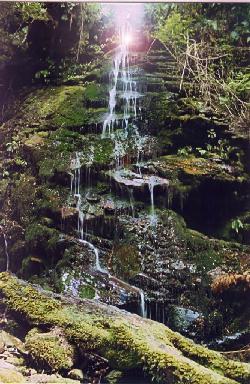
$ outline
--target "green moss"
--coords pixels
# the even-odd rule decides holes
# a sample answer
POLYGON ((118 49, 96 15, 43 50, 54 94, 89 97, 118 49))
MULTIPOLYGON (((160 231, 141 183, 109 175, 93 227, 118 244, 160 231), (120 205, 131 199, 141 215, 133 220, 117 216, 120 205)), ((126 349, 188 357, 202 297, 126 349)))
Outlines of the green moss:
POLYGON ((94 162, 101 165, 109 164, 112 159, 113 153, 113 142, 109 139, 104 139, 100 140, 100 139, 96 141, 95 145, 94 158, 94 162))
POLYGON ((84 285, 86 286, 81 286, 79 289, 79 296, 82 298, 93 299, 95 296, 95 289, 89 285, 84 285))
POLYGON ((112 264, 116 275, 125 279, 128 280, 133 277, 139 272, 140 272, 140 259, 137 248, 135 246, 128 244, 118 244, 114 247, 113 252, 113 262, 112 264))
POLYGON ((211 351, 208 352, 207 348, 196 344, 192 341, 178 334, 168 330, 167 335, 173 344, 175 346, 186 356, 209 368, 211 368, 219 373, 224 372, 225 375, 232 379, 236 380, 240 382, 247 383, 249 375, 249 365, 235 361, 224 358, 219 352, 211 351))
POLYGON ((69 164, 70 164, 69 154, 61 153, 62 154, 57 157, 59 158, 48 158, 44 157, 39 163, 39 176, 47 178, 51 178, 57 173, 62 172, 66 172, 70 170, 69 164))
POLYGON ((26 117, 32 125, 35 117, 36 120, 42 119, 45 125, 54 127, 67 126, 76 126, 83 125, 86 121, 87 115, 86 110, 83 106, 83 100, 84 88, 81 86, 63 86, 59 87, 45 87, 35 91, 28 96, 23 106, 23 109, 26 114, 26 117))
POLYGON ((85 300, 75 305, 53 299, 46 293, 27 285, 6 273, 1 273, 0 278, 0 291, 6 306, 30 323, 39 326, 57 326, 63 329, 65 336, 70 342, 79 346, 84 351, 93 351, 108 359, 111 367, 125 371, 133 367, 145 370, 160 383, 164 382, 194 384, 223 384, 248 383, 250 378, 250 365, 228 360, 218 353, 198 345, 169 329, 163 325, 149 320, 144 320, 137 316, 101 305, 93 301, 85 300))
POLYGON ((56 249, 57 244, 59 240, 59 231, 53 228, 50 228, 46 226, 39 223, 33 223, 28 226, 26 230, 25 239, 30 250, 41 248, 46 251, 52 251, 56 249))
POLYGON ((84 95, 84 99, 87 100, 94 101, 98 101, 101 99, 105 98, 106 95, 105 88, 99 84, 93 83, 91 83, 85 87, 84 95))
POLYGON ((44 143, 44 138, 39 134, 35 134, 31 136, 25 141, 25 146, 28 147, 32 148, 37 147, 39 147, 43 145, 44 143))
POLYGON ((69 173, 71 169, 70 166, 74 152, 79 152, 81 164, 85 168, 90 166, 98 168, 107 168, 113 159, 113 142, 109 139, 102 139, 98 136, 92 134, 84 135, 64 128, 60 128, 53 133, 47 143, 47 149, 42 158, 38 163, 39 171, 39 176, 40 176, 50 179, 59 173, 69 173))
POLYGON ((26 381, 22 374, 18 372, 13 368, 14 369, 7 368, 9 369, 4 368, 0 368, 0 381, 2 384, 6 384, 11 383, 9 384, 25 383, 26 381))
POLYGON ((43 184, 38 186, 37 191, 37 197, 35 203, 35 209, 40 218, 42 211, 46 211, 46 215, 49 209, 50 210, 56 212, 60 211, 61 207, 65 204, 66 199, 68 195, 68 188, 59 187, 51 186, 50 184, 43 183, 43 184))
POLYGON ((68 343, 62 335, 62 330, 55 330, 51 332, 47 333, 41 333, 36 329, 32 329, 27 335, 25 339, 25 346, 30 355, 32 360, 39 369, 44 369, 50 371, 57 371, 63 369, 69 369, 73 366, 74 354, 74 350, 72 346, 68 343))
POLYGON ((188 176, 202 176, 217 177, 221 178, 225 180, 232 180, 233 176, 226 172, 217 164, 209 159, 199 158, 192 155, 179 156, 175 155, 169 155, 161 157, 162 162, 162 166, 165 171, 173 171, 182 172, 188 176))
POLYGON ((186 252, 183 256, 187 260, 194 263, 196 265, 198 272, 202 273, 203 279, 208 277, 205 273, 221 265, 226 265, 233 269, 238 270, 240 266, 240 262, 238 256, 238 251, 244 252, 244 248, 239 244, 228 242, 207 237, 207 236, 194 230, 188 229, 183 218, 172 210, 165 210, 160 213, 162 222, 168 224, 170 220, 176 235, 181 243, 185 246, 186 252))
POLYGON ((84 89, 81 87, 74 86, 72 87, 61 88, 61 92, 58 96, 61 100, 61 102, 50 121, 51 121, 52 125, 66 127, 72 127, 84 125, 88 120, 88 114, 86 110, 83 105, 84 89))
POLYGON ((19 179, 16 183, 13 189, 12 196, 12 203, 15 208, 16 212, 16 216, 20 219, 20 221, 24 223, 29 222, 34 213, 34 202, 36 199, 36 191, 37 183, 34 177, 27 174, 21 174, 19 179))
MULTIPOLYGON (((106 112, 106 108, 86 108, 84 102, 89 98, 98 98, 103 92, 102 88, 97 85, 93 84, 86 87, 79 85, 51 87, 51 86, 35 89, 27 95, 20 108, 21 112, 7 123, 13 125, 20 126, 20 133, 21 135, 24 131, 23 127, 25 127, 25 131, 31 133, 38 131, 40 139, 47 138, 45 134, 40 135, 41 129, 44 133, 47 130, 54 130, 61 127, 66 128, 76 128, 81 127, 90 122, 98 121, 104 112, 106 112)), ((33 139, 27 139, 32 141, 32 143, 27 142, 27 145, 32 144, 33 146, 33 139)))

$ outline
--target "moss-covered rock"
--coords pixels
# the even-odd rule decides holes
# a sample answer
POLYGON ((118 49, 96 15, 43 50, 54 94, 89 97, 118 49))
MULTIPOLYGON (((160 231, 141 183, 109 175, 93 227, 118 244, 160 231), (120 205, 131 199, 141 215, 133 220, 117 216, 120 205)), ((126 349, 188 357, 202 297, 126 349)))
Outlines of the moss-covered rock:
MULTIPOLYGON (((233 169, 225 167, 223 163, 219 164, 219 163, 210 159, 206 159, 201 157, 196 157, 193 155, 185 155, 181 156, 175 155, 167 155, 162 157, 161 156, 161 160, 157 167, 163 174, 170 176, 170 179, 174 175, 180 178, 180 180, 187 182, 192 180, 205 178, 205 177, 209 178, 218 179, 224 181, 237 181, 237 177, 239 176, 242 169, 233 168, 233 169)), ((247 179, 247 175, 241 174, 241 178, 243 175, 247 179)), ((239 182, 243 181, 239 177, 239 182)))
POLYGON ((25 383, 26 381, 24 377, 21 373, 16 370, 14 366, 13 367, 9 366, 11 367, 2 368, 0 364, 0 382, 4 384, 12 384, 25 383))
POLYGON ((30 250, 35 250, 40 248, 44 251, 54 251, 59 240, 59 231, 53 228, 50 228, 44 225, 37 223, 31 223, 27 228, 26 232, 26 236, 25 236, 27 244, 30 250))
POLYGON ((44 369, 50 371, 59 371, 62 369, 69 369, 73 366, 74 360, 74 349, 67 341, 64 337, 62 330, 55 328, 50 332, 46 333, 42 333, 36 329, 32 329, 27 335, 25 339, 25 346, 30 356, 33 363, 40 369, 44 369))
POLYGON ((113 249, 112 256, 112 263, 114 271, 116 276, 121 277, 127 281, 135 276, 140 270, 140 259, 138 250, 134 245, 124 244, 116 244, 113 249))
POLYGON ((177 333, 172 331, 163 325, 149 320, 145 320, 137 316, 87 300, 80 302, 76 306, 71 300, 71 304, 65 300, 57 300, 46 293, 34 288, 6 273, 2 273, 0 279, 0 290, 6 306, 18 315, 23 317, 29 324, 58 326, 64 330, 65 337, 85 351, 96 351, 102 356, 108 359, 110 365, 123 371, 133 367, 143 367, 151 377, 155 377, 161 384, 169 380, 173 383, 206 384, 220 384, 247 383, 250 378, 250 365, 226 359, 220 353, 212 351, 196 344, 177 333))
MULTIPOLYGON (((95 113, 94 109, 87 110, 84 106, 84 100, 89 97, 89 90, 87 87, 87 92, 85 96, 85 87, 81 85, 75 85, 73 86, 45 87, 38 89, 36 89, 27 96, 22 106, 22 113, 20 117, 27 128, 28 127, 36 127, 51 128, 53 129, 61 127, 78 127, 82 126, 91 119, 95 113)), ((104 111, 102 110, 97 111, 97 114, 104 111)), ((18 115, 15 119, 17 122, 18 115)))

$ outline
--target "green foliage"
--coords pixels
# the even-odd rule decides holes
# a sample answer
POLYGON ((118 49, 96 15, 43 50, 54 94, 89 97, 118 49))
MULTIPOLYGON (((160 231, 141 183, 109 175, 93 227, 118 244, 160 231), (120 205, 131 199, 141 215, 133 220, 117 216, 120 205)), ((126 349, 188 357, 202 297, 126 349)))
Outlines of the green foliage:
POLYGON ((95 292, 94 288, 89 285, 81 285, 79 289, 79 297, 83 298, 92 299, 95 297, 95 292))
POLYGON ((39 2, 16 2, 15 4, 15 8, 17 15, 21 18, 24 23, 32 22, 35 20, 48 20, 48 15, 43 3, 39 2))
POLYGON ((20 142, 16 140, 13 138, 11 142, 6 143, 6 150, 11 153, 12 153, 16 152, 20 145, 20 142))
POLYGON ((200 98, 215 111, 225 114, 228 118, 231 127, 243 130, 247 123, 246 111, 249 94, 249 75, 242 72, 239 67, 244 59, 244 50, 240 51, 239 47, 246 47, 248 43, 250 8, 248 4, 178 4, 168 8, 168 12, 155 12, 157 28, 151 27, 151 37, 161 42, 163 47, 176 59, 176 72, 181 76, 180 89, 184 89, 188 94, 195 95, 200 98), (239 123, 235 124, 237 118, 239 123))
POLYGON ((12 2, 6 2, 1 5, 0 12, 0 61, 7 61, 12 58, 19 48, 22 49, 27 49, 26 40, 30 27, 34 21, 48 21, 48 15, 45 7, 43 3, 35 2, 12 2))
POLYGON ((193 148, 190 146, 186 146, 178 150, 177 155, 180 156, 186 157, 192 154, 198 156, 206 158, 219 158, 224 161, 229 162, 233 157, 235 162, 236 158, 239 162, 240 154, 237 148, 230 145, 229 140, 225 139, 217 139, 216 133, 214 129, 209 129, 207 135, 207 143, 205 143, 204 147, 199 147, 193 148))
POLYGON ((191 23, 191 19, 182 15, 176 10, 174 10, 163 23, 159 25, 157 32, 155 32, 154 37, 158 38, 162 42, 171 46, 176 45, 176 46, 181 45, 179 46, 185 45, 186 39, 189 29, 191 23))
POLYGON ((231 228, 238 234, 240 230, 244 228, 244 224, 242 222, 239 218, 237 218, 233 220, 231 224, 231 228))
POLYGON ((234 78, 230 78, 228 81, 228 85, 232 91, 236 93, 238 97, 242 98, 243 99, 247 99, 250 93, 250 73, 247 73, 239 72, 235 74, 234 78))
POLYGON ((178 149, 177 154, 179 156, 183 156, 185 157, 188 156, 191 152, 192 154, 193 150, 191 146, 188 146, 178 149))

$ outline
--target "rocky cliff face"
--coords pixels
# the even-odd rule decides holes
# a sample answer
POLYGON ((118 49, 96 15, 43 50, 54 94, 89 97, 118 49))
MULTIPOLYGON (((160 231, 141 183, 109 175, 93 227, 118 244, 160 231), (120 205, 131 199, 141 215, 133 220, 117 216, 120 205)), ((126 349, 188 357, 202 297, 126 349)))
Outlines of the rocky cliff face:
MULTIPOLYGON (((131 94, 121 93, 122 74, 118 74, 116 114, 111 135, 102 135, 110 99, 108 80, 109 61, 83 79, 72 79, 66 84, 24 90, 17 98, 12 117, 1 126, 1 161, 0 202, 1 206, 0 249, 1 270, 9 270, 44 287, 82 298, 98 298, 101 302, 113 304, 170 325, 174 328, 199 340, 209 340, 222 337, 225 332, 233 334, 246 328, 247 308, 241 294, 236 304, 212 295, 210 285, 217 276, 230 273, 242 274, 249 269, 249 221, 247 203, 249 199, 249 176, 246 171, 244 152, 246 141, 231 136, 226 123, 216 116, 197 100, 178 93, 178 79, 174 72, 175 63, 163 51, 153 50, 147 55, 133 53, 130 58, 131 94), (124 112, 125 103, 129 103, 129 117, 124 112), (234 221, 237 230, 230 228, 234 221)), ((244 344, 245 332, 239 341, 239 345, 244 344)))

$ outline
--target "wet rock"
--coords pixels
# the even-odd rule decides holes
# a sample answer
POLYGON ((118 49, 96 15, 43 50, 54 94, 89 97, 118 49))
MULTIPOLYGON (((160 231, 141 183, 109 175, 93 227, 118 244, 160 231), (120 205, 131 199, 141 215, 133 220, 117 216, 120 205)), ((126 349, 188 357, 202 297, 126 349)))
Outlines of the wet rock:
POLYGON ((118 384, 123 375, 123 372, 115 370, 112 370, 105 378, 105 382, 109 384, 118 384))
POLYGON ((91 203, 96 203, 100 201, 100 196, 99 196, 96 194, 92 193, 88 193, 86 197, 86 200, 91 203))
POLYGON ((186 267, 182 260, 178 260, 180 261, 176 261, 171 264, 171 267, 176 270, 182 270, 186 267))
POLYGON ((103 205, 104 212, 107 214, 113 214, 115 213, 115 209, 116 209, 114 201, 110 200, 107 200, 103 205))
POLYGON ((76 380, 82 381, 84 378, 84 374, 82 370, 80 369, 75 369, 77 368, 73 369, 68 373, 69 378, 76 380))
POLYGON ((220 276, 224 274, 222 267, 219 266, 207 272, 208 276, 213 280, 220 276))
POLYGON ((170 307, 168 315, 170 327, 179 332, 189 333, 188 332, 195 323, 196 323, 198 319, 203 317, 203 316, 200 312, 194 311, 188 308, 177 306, 174 306, 170 307))
POLYGON ((127 170, 122 170, 124 171, 117 171, 112 175, 114 179, 114 181, 118 183, 119 185, 123 185, 128 187, 139 188, 144 188, 144 187, 149 185, 150 182, 154 183, 154 185, 167 186, 169 185, 169 181, 160 177, 156 176, 152 176, 146 175, 143 176, 127 170))

